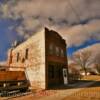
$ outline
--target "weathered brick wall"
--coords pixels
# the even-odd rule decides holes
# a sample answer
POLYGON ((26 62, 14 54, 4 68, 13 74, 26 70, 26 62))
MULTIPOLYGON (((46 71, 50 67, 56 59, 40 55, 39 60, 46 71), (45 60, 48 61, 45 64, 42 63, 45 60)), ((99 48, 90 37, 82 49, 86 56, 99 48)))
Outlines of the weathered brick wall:
POLYGON ((67 58, 67 51, 66 47, 67 48, 65 40, 59 35, 60 34, 52 30, 48 30, 47 28, 46 33, 46 71, 47 69, 46 74, 46 81, 48 89, 49 87, 50 86, 55 85, 56 83, 56 85, 60 83, 60 85, 63 85, 64 83, 63 76, 63 69, 66 69, 64 68, 68 69, 67 58), (49 71, 50 67, 50 63, 53 67, 55 67, 53 70, 54 74, 53 75, 54 77, 50 79, 48 76, 50 75, 48 74, 52 72, 51 71, 49 71), (59 72, 56 72, 60 69, 62 72, 60 72, 61 77, 59 79, 59 75, 57 78, 57 76, 59 72), (51 50, 50 51, 50 47, 52 44, 52 50, 51 50), (60 52, 57 52, 56 48, 60 49, 58 51, 60 52), (61 51, 63 51, 63 56, 61 52, 61 51), (52 53, 50 52, 52 51, 52 53), (56 75, 56 79, 55 77, 56 75))
MULTIPOLYGON (((37 89, 38 88, 46 89, 48 86, 48 63, 51 62, 58 63, 58 64, 60 63, 61 65, 66 67, 67 69, 67 58, 64 53, 64 56, 59 55, 58 57, 56 54, 50 55, 49 52, 49 47, 52 42, 54 46, 55 47, 53 48, 58 47, 59 49, 64 51, 65 54, 66 52, 66 45, 65 40, 62 39, 62 38, 57 32, 46 29, 45 29, 40 32, 35 34, 26 41, 21 44, 15 48, 12 48, 14 49, 9 51, 12 51, 12 54, 10 54, 9 53, 8 60, 11 60, 10 61, 8 61, 10 66, 9 70, 15 71, 19 70, 18 71, 24 70, 26 74, 27 79, 31 82, 31 86, 37 89), (28 59, 25 59, 25 54, 27 48, 29 52, 28 53, 28 59), (17 63, 17 53, 19 53, 19 60, 17 63), (9 57, 12 57, 12 59, 9 58, 9 57)), ((55 53, 55 50, 54 51, 55 53)))
POLYGON ((30 38, 26 41, 15 48, 13 49, 12 54, 12 64, 11 62, 9 70, 24 70, 25 68, 26 75, 29 80, 30 80, 31 84, 34 88, 44 88, 45 90, 45 37, 44 30, 43 30, 40 32, 35 34, 30 38), (25 59, 25 51, 28 47, 28 59, 25 59), (19 60, 17 63, 17 53, 19 53, 19 60), (24 63, 23 61, 24 58, 24 63))
POLYGON ((65 40, 59 35, 60 34, 56 32, 51 30, 52 31, 48 30, 47 31, 48 34, 46 34, 46 55, 47 61, 50 61, 57 62, 67 65, 67 52, 66 54, 67 50, 66 48, 67 48, 65 40), (49 47, 52 43, 53 47, 53 54, 50 54, 50 50, 48 49, 51 47, 49 47), (59 49, 59 53, 57 57, 56 52, 55 48, 58 47, 59 49), (61 50, 63 50, 64 54, 64 56, 61 56, 61 50))

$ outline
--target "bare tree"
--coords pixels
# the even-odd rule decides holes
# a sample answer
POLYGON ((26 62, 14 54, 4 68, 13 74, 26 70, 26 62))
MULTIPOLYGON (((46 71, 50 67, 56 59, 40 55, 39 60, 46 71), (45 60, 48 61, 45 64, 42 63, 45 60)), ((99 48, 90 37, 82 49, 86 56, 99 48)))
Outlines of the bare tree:
POLYGON ((76 53, 73 55, 73 59, 75 62, 76 63, 81 66, 85 73, 86 76, 87 74, 87 66, 90 64, 91 52, 87 50, 83 50, 85 51, 80 51, 76 53))
POLYGON ((100 53, 97 53, 95 58, 94 59, 94 63, 96 67, 96 69, 99 73, 100 75, 100 53))

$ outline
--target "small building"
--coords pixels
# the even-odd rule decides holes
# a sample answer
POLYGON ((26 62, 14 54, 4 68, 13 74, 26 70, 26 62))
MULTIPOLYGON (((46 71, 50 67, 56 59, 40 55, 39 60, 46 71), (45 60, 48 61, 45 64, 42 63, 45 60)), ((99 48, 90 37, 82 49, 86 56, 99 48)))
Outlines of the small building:
POLYGON ((8 54, 8 58, 9 70, 12 71, 25 71, 28 80, 29 80, 32 87, 32 88, 41 89, 47 89, 51 87, 52 86, 63 85, 64 83, 63 73, 63 69, 66 69, 66 72, 68 67, 67 60, 66 45, 65 40, 55 31, 47 29, 49 28, 44 28, 43 30, 39 32, 34 34, 28 39, 22 43, 13 47, 14 48, 9 49, 8 54))

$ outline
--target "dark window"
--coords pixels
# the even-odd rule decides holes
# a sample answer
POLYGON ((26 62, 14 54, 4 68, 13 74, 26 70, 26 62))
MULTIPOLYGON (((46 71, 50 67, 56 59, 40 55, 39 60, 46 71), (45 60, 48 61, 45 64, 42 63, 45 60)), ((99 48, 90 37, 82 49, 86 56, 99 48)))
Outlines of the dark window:
POLYGON ((52 55, 53 53, 53 44, 50 44, 49 47, 49 54, 52 55))
POLYGON ((22 63, 26 62, 25 61, 24 57, 23 59, 22 57, 22 63))
POLYGON ((65 53, 63 49, 61 49, 61 57, 64 57, 65 55, 65 53))
POLYGON ((54 77, 54 66, 53 65, 49 65, 49 73, 48 71, 49 75, 49 78, 53 79, 54 77))
POLYGON ((56 68, 56 78, 59 78, 59 80, 62 76, 62 68, 59 64, 56 68))
POLYGON ((59 56, 59 47, 55 47, 56 55, 57 56, 59 56))
POLYGON ((62 66, 59 66, 58 71, 58 77, 60 78, 62 74, 61 71, 62 73, 62 69, 60 67, 62 66))
POLYGON ((26 59, 28 59, 28 51, 30 50, 26 49, 25 58, 26 59))
POLYGON ((17 63, 19 60, 19 53, 17 53, 17 63))

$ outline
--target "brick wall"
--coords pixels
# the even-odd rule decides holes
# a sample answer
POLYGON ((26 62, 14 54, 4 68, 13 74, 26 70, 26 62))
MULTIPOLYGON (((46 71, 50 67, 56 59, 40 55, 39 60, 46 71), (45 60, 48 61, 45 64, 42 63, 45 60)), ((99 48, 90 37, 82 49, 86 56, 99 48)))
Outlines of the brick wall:
POLYGON ((66 67, 67 69, 67 62, 66 49, 66 45, 65 41, 57 32, 50 30, 46 28, 42 30, 42 31, 35 34, 27 40, 16 47, 9 50, 8 57, 8 61, 10 66, 9 70, 12 71, 25 71, 27 79, 30 81, 32 87, 37 89, 38 88, 46 89, 48 86, 48 63, 51 62, 55 62, 59 64, 59 63, 66 67), (54 47, 53 53, 52 56, 49 52, 49 48, 52 43, 54 47), (56 53, 56 46, 60 50, 58 56, 56 53), (26 51, 28 48, 28 55, 26 58, 26 51), (61 53, 62 49, 63 51, 63 56, 61 53))
MULTIPOLYGON (((33 88, 36 87, 41 88, 45 88, 45 44, 44 40, 45 42, 44 30, 43 30, 40 32, 35 34, 26 41, 14 48, 13 47, 12 54, 12 61, 11 61, 9 70, 11 71, 15 71, 24 70, 26 73, 27 79, 30 80, 31 85, 33 88), (26 50, 26 49, 28 49, 28 53, 27 57, 28 55, 27 59, 25 58, 26 50), (19 57, 17 58, 18 55, 16 54, 19 54, 19 57)), ((9 57, 11 57, 10 55, 9 57)), ((9 58, 8 59, 9 61, 9 58)))

